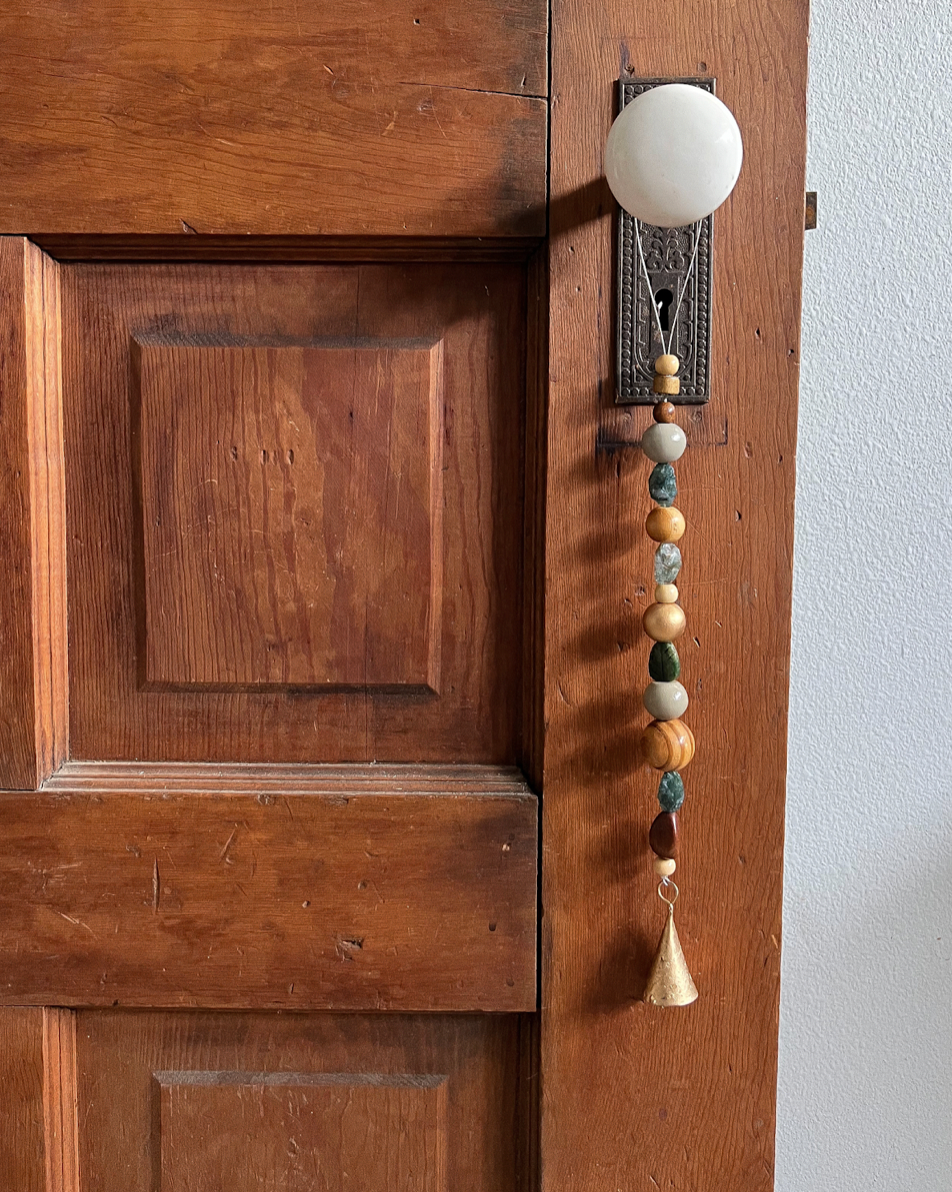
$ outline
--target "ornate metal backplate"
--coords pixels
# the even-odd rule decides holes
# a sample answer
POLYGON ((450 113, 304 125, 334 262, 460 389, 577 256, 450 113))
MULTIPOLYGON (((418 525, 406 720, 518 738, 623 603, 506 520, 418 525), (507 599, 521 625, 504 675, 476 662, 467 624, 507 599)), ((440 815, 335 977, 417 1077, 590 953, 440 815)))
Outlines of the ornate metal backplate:
MULTIPOLYGON (((651 285, 650 291, 639 259, 634 218, 619 207, 618 230, 617 325, 617 360, 616 403, 621 404, 652 404, 658 399, 652 394, 653 360, 664 351, 651 300, 652 292, 659 304, 665 338, 668 332, 667 320, 673 318, 694 249, 694 229, 690 227, 668 229, 639 224, 642 249, 651 285)), ((671 350, 681 359, 681 392, 674 402, 699 405, 710 400, 710 366, 711 276, 713 241, 713 214, 699 223, 700 240, 695 267, 682 300, 671 350)), ((714 93, 713 78, 623 79, 619 80, 619 111, 644 91, 665 83, 680 82, 698 86, 714 93)))

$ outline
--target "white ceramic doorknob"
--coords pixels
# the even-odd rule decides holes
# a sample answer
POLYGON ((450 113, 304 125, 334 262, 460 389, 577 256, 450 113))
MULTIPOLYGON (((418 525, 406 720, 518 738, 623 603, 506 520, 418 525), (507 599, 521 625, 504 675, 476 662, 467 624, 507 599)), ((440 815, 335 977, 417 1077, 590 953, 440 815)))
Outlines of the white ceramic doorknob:
POLYGON ((651 88, 626 105, 612 125, 605 149, 605 172, 610 188, 620 205, 639 220, 666 228, 695 223, 715 210, 729 196, 739 176, 743 155, 742 139, 737 122, 727 106, 709 92, 693 85, 674 83, 651 88))

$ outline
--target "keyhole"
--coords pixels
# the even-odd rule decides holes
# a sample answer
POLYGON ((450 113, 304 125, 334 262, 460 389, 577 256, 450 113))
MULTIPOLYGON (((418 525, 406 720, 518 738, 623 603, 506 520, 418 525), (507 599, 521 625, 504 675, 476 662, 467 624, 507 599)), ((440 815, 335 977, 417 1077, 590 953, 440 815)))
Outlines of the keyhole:
POLYGON ((674 299, 674 295, 670 289, 664 288, 656 293, 655 298, 658 308, 660 325, 662 330, 666 332, 670 330, 669 321, 669 309, 674 299))

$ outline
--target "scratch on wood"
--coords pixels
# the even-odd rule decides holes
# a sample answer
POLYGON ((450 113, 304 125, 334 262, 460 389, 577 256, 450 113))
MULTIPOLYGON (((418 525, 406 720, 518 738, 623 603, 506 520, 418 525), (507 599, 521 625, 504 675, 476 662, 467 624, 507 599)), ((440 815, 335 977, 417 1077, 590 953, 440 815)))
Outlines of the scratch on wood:
POLYGON ((98 938, 92 928, 85 923, 63 912, 55 912, 62 918, 74 925, 79 926, 89 932, 94 938, 98 938))
POLYGON ((160 898, 160 876, 157 858, 154 858, 153 879, 153 912, 158 914, 160 898))
POLYGON ((236 824, 219 854, 219 861, 228 864, 232 863, 231 859, 227 855, 230 847, 236 836, 238 831, 238 826, 236 824))

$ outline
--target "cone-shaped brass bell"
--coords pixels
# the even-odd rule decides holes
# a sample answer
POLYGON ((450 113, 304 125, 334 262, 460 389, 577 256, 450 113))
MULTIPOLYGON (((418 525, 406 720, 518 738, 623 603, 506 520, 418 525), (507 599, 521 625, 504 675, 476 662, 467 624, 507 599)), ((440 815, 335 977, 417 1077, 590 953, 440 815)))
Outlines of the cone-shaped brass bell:
POLYGON ((658 949, 650 974, 644 996, 644 1001, 649 1004, 664 1007, 691 1005, 698 997, 698 992, 687 966, 674 922, 673 905, 669 905, 667 918, 658 949))

